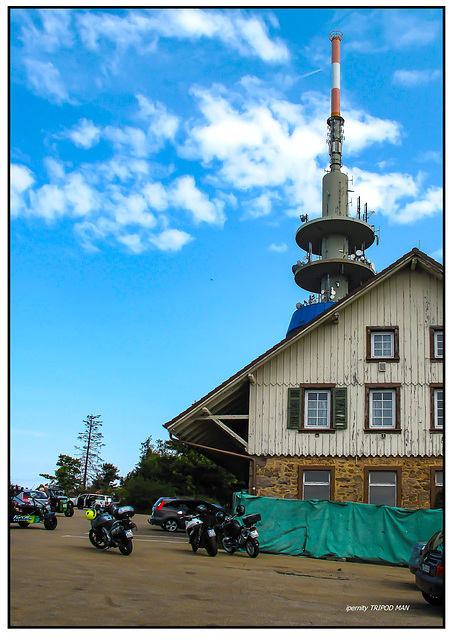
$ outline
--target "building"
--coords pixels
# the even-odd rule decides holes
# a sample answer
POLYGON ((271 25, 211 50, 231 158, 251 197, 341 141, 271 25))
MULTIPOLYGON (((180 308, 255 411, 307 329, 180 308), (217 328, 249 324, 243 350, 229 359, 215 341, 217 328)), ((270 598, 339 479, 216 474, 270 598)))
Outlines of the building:
POLYGON ((378 274, 364 253, 376 240, 375 228, 368 223, 366 204, 362 215, 359 199, 356 216, 349 215, 347 175, 341 172, 343 130, 339 94, 340 42, 343 34, 334 31, 330 37, 332 44, 331 117, 327 120, 330 170, 323 178, 322 216, 311 221, 304 215, 295 240, 307 255, 292 268, 296 284, 310 293, 309 304, 297 305, 286 338, 165 425, 171 436, 193 444, 246 480, 250 494, 295 499, 327 499, 414 508, 433 508, 443 483, 443 266, 415 248, 378 274))

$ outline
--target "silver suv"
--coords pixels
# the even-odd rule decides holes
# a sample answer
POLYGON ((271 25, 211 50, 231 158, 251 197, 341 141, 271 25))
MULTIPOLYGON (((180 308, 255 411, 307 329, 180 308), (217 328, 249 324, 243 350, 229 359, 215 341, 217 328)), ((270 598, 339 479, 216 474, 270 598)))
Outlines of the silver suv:
POLYGON ((152 509, 151 515, 148 519, 149 525, 160 525, 165 531, 172 532, 185 528, 184 516, 195 514, 195 510, 198 505, 204 505, 211 514, 215 515, 219 511, 227 512, 219 505, 210 503, 205 501, 192 498, 180 498, 162 497, 157 500, 152 509))

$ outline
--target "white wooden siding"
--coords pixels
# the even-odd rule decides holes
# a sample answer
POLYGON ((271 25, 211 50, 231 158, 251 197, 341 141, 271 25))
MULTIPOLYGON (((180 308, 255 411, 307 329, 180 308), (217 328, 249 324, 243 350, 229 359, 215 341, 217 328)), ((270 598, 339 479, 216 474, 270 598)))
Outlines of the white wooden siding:
POLYGON ((443 325, 443 282, 423 270, 412 271, 407 267, 355 300, 341 311, 339 323, 326 322, 303 336, 255 371, 256 384, 250 388, 249 453, 256 455, 418 456, 423 455, 442 455, 443 435, 430 433, 430 382, 443 382, 443 363, 430 361, 430 325, 443 325), (348 428, 331 434, 309 434, 287 429, 287 389, 302 383, 332 383, 348 387, 348 428), (365 413, 365 383, 401 383, 401 433, 365 433, 363 429, 365 413), (385 362, 385 372, 378 372, 378 362, 366 362, 366 326, 399 326, 399 362, 385 362))

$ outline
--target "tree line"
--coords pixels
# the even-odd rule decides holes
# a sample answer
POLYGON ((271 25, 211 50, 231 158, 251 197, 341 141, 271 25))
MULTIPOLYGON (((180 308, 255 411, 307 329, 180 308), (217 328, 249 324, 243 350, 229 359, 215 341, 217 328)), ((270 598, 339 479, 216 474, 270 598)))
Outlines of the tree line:
POLYGON ((59 454, 54 474, 39 474, 50 483, 55 483, 69 496, 74 497, 81 493, 96 493, 112 495, 122 504, 130 504, 138 511, 149 511, 160 496, 191 497, 212 501, 227 506, 231 503, 232 493, 247 488, 232 473, 219 466, 200 452, 176 440, 157 440, 154 444, 151 437, 141 444, 139 458, 135 468, 124 477, 120 477, 118 468, 111 464, 102 460, 100 453, 103 437, 98 428, 103 425, 99 415, 90 415, 84 420, 85 430, 79 434, 80 446, 76 448, 79 454, 76 458, 65 454, 59 454))

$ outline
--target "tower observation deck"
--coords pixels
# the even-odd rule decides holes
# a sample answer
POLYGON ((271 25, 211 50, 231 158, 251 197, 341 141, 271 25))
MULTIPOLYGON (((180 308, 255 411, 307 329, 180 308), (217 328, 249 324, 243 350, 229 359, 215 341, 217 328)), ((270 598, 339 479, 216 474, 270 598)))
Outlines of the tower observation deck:
POLYGON ((329 37, 332 44, 332 63, 331 114, 327 121, 327 140, 330 158, 330 170, 324 175, 322 183, 322 216, 309 221, 307 216, 301 216, 303 223, 296 232, 296 243, 306 254, 305 262, 299 261, 292 268, 296 284, 303 289, 319 295, 320 303, 335 302, 368 280, 375 275, 374 265, 365 256, 365 252, 374 242, 376 236, 374 227, 368 224, 368 213, 361 217, 360 203, 355 218, 349 214, 349 201, 348 176, 341 171, 344 121, 340 114, 340 43, 344 35, 334 30, 329 37))

